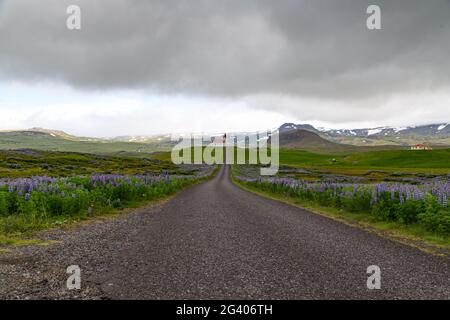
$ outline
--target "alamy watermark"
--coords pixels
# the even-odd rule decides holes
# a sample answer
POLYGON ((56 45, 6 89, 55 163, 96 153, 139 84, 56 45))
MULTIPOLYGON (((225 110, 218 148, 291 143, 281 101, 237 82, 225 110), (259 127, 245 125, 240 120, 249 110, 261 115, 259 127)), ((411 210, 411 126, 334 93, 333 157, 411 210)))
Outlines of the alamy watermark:
MULTIPOLYGON (((66 27, 70 30, 81 30, 81 10, 80 6, 76 5, 69 5, 66 10, 66 13, 68 16, 66 20, 66 27)), ((366 12, 369 15, 366 20, 366 25, 367 29, 372 30, 381 30, 381 8, 377 5, 372 4, 367 7, 366 12)))
POLYGON ((369 5, 366 10, 366 13, 370 15, 369 16, 366 21, 366 25, 369 30, 379 30, 382 28, 381 25, 381 8, 377 5, 369 5))
POLYGON ((381 289, 381 270, 379 266, 375 265, 372 265, 367 268, 367 274, 369 274, 369 276, 367 279, 367 288, 370 290, 377 290, 381 289))
POLYGON ((248 164, 261 165, 261 175, 274 175, 278 172, 279 166, 279 131, 270 131, 258 132, 251 134, 226 134, 212 137, 208 135, 199 134, 177 135, 172 135, 172 141, 178 142, 172 150, 171 155, 172 162, 175 164, 207 164, 211 165, 218 164, 248 164))
POLYGON ((81 270, 79 266, 77 265, 72 265, 68 267, 67 266, 66 273, 70 275, 66 282, 66 286, 68 290, 80 290, 81 288, 81 270))
POLYGON ((66 20, 66 27, 70 30, 80 30, 81 28, 81 8, 77 5, 71 5, 67 7, 66 12, 68 16, 66 20))

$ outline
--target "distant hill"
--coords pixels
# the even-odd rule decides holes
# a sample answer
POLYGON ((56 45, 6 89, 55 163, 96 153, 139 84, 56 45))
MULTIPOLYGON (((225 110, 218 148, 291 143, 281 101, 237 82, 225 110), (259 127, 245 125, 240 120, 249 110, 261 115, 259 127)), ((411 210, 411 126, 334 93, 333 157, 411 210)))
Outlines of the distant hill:
POLYGON ((399 137, 413 135, 417 136, 430 137, 450 137, 450 124, 433 124, 431 125, 420 126, 400 127, 381 127, 361 129, 344 129, 338 130, 334 129, 322 130, 330 136, 351 136, 366 137, 375 138, 379 137, 383 138, 388 136, 392 136, 399 137))
POLYGON ((303 129, 292 129, 280 132, 279 138, 280 140, 280 148, 305 150, 320 153, 349 153, 384 150, 399 150, 406 148, 403 146, 394 145, 390 144, 374 146, 362 146, 338 143, 327 139, 317 133, 303 129))
POLYGON ((316 128, 308 124, 302 124, 286 123, 279 127, 280 133, 298 129, 304 129, 317 134, 324 138, 338 143, 361 146, 377 146, 388 145, 407 146, 419 143, 428 144, 434 146, 450 146, 450 124, 447 123, 405 127, 382 127, 358 129, 336 129, 316 128))
POLYGON ((171 143, 171 136, 172 135, 168 134, 167 135, 141 136, 142 135, 134 136, 118 136, 107 140, 113 141, 126 142, 131 142, 152 143, 171 143))
POLYGON ((325 139, 320 136, 316 133, 307 130, 301 129, 291 129, 293 130, 284 131, 280 132, 279 140, 280 142, 280 147, 284 148, 295 149, 302 149, 311 151, 322 152, 347 152, 356 151, 358 147, 336 143, 325 139))
POLYGON ((147 143, 137 142, 114 141, 105 139, 78 137, 59 131, 37 128, 33 128, 28 130, 12 131, 0 131, 0 149, 5 150, 31 149, 47 151, 81 152, 84 153, 122 153, 135 154, 146 153, 170 150, 171 145, 157 141, 147 143))
POLYGON ((73 140, 82 140, 82 138, 77 137, 73 135, 68 134, 63 131, 57 130, 52 130, 43 128, 35 127, 24 132, 38 132, 47 134, 54 137, 59 137, 64 139, 73 140))
MULTIPOLYGON (((303 149, 318 152, 347 152, 398 149, 407 147, 414 144, 423 143, 435 147, 450 147, 450 124, 439 124, 402 128, 383 127, 370 129, 331 129, 317 128, 308 124, 286 123, 279 127, 280 135, 280 144, 282 148, 303 149)), ((27 130, 9 131, 0 131, 0 149, 7 150, 30 149, 49 151, 62 151, 92 153, 113 153, 131 155, 137 155, 162 151, 169 151, 176 143, 170 139, 171 135, 139 136, 124 136, 113 138, 103 138, 79 137, 62 131, 40 128, 32 128, 27 130)), ((254 132, 245 134, 250 137, 257 134, 254 132)), ((230 137, 234 135, 229 133, 230 137)))

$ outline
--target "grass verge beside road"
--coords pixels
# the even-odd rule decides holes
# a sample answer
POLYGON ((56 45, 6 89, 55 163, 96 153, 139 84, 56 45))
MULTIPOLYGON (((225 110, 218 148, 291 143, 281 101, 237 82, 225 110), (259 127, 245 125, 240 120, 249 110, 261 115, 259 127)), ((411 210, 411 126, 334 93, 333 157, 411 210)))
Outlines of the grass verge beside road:
POLYGON ((359 228, 378 235, 382 237, 408 245, 432 254, 450 256, 450 237, 442 236, 426 230, 418 224, 406 225, 396 222, 380 221, 368 213, 355 213, 332 207, 328 207, 320 205, 312 201, 303 200, 284 194, 275 193, 259 189, 256 187, 237 180, 232 177, 233 183, 245 190, 252 192, 264 197, 283 202, 338 221, 353 227, 359 228))
MULTIPOLYGON (((33 193, 23 196, 21 191, 11 189, 9 194, 2 190, 3 195, 15 199, 15 204, 18 208, 13 212, 3 212, 0 216, 0 251, 4 251, 6 245, 18 245, 41 244, 38 240, 32 238, 37 231, 70 226, 77 222, 86 221, 94 217, 113 216, 120 214, 130 209, 142 207, 167 199, 190 186, 203 182, 213 177, 217 172, 217 167, 209 175, 191 178, 183 178, 179 180, 147 182, 133 178, 121 177, 108 177, 102 182, 102 178, 93 180, 92 177, 84 188, 76 187, 78 194, 68 195, 66 187, 60 182, 49 184, 36 190, 34 199, 33 193), (55 186, 60 186, 60 191, 55 192, 55 186), (48 191, 51 185, 53 186, 52 191, 48 191)), ((64 181, 72 187, 73 182, 64 181)), ((6 205, 5 209, 12 209, 6 205)))

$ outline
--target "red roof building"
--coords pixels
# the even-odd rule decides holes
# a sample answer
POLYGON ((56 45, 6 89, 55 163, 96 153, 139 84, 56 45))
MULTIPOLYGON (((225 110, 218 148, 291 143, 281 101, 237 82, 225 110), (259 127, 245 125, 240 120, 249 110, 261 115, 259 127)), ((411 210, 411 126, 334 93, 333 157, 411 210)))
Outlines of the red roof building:
POLYGON ((411 150, 432 150, 432 148, 427 146, 423 144, 417 144, 412 146, 411 145, 411 150))

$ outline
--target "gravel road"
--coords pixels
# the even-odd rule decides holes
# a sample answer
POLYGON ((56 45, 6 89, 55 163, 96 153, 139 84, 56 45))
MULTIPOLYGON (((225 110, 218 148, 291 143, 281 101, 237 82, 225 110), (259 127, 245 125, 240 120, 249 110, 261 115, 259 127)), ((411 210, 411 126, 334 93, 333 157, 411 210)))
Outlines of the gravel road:
POLYGON ((183 191, 169 201, 112 219, 97 221, 67 230, 59 230, 43 233, 43 238, 57 242, 47 246, 34 246, 15 248, 9 253, 0 253, 0 299, 32 299, 36 298, 57 299, 75 298, 92 299, 401 299, 450 299, 450 259, 425 253, 414 248, 388 240, 367 232, 283 203, 263 198, 234 186, 229 180, 229 168, 224 166, 214 179, 183 191), (66 267, 77 264, 81 269, 81 290, 66 290, 66 267), (381 290, 367 289, 367 268, 372 264, 381 268, 381 290))

